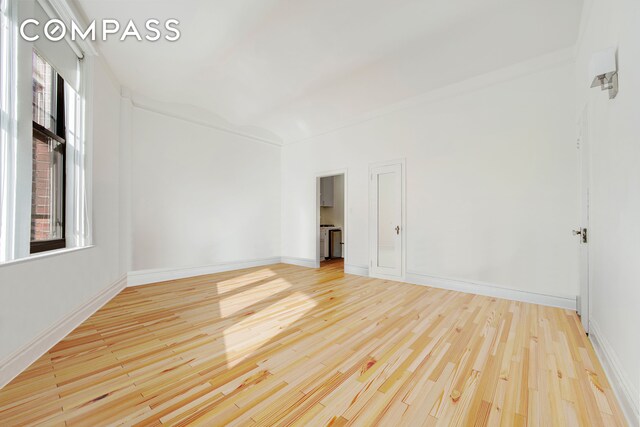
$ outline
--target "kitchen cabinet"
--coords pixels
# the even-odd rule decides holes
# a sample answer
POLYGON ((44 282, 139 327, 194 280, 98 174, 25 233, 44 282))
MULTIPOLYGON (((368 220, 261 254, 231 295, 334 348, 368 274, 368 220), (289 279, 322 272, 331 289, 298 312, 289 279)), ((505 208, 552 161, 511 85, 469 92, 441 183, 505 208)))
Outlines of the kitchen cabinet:
POLYGON ((334 207, 334 177, 322 177, 320 185, 320 207, 334 207))

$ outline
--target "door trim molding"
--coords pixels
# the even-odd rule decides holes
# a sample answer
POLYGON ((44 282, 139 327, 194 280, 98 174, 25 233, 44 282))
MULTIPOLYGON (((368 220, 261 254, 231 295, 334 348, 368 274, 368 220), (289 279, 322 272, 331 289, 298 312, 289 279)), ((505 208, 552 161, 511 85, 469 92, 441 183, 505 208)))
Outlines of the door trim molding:
POLYGON ((370 277, 400 281, 405 281, 406 273, 407 224, 406 215, 406 158, 402 157, 391 160, 375 162, 369 164, 368 175, 368 215, 369 227, 368 234, 369 242, 368 246, 369 258, 368 272, 370 277), (373 245, 375 233, 372 195, 373 185, 372 175, 374 169, 387 166, 392 166, 395 165, 401 165, 401 231, 402 235, 401 254, 401 272, 400 276, 394 276, 374 273, 373 264, 374 260, 373 251, 373 245))

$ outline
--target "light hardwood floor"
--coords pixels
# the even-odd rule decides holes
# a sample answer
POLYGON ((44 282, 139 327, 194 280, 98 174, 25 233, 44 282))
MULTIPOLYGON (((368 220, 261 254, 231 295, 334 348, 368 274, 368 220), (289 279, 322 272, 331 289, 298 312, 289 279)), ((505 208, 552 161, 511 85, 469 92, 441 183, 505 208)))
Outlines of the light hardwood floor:
POLYGON ((343 274, 340 263, 334 262, 319 270, 280 265, 243 270, 126 289, 0 392, 0 426, 41 424, 98 426, 107 424, 146 425, 410 425, 576 425, 625 425, 617 404, 601 367, 575 313, 571 311, 343 274))

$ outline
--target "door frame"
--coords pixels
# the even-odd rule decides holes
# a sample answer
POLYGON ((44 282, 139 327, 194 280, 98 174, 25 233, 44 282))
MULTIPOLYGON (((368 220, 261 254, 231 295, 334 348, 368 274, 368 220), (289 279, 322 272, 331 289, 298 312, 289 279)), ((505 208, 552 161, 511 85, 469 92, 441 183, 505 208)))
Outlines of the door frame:
POLYGON ((404 281, 406 276, 406 257, 407 235, 406 204, 406 158, 393 159, 395 160, 382 161, 369 164, 368 178, 369 194, 369 213, 368 217, 369 225, 369 257, 368 272, 370 277, 400 281, 404 281), (376 238, 377 234, 376 219, 377 211, 374 205, 374 192, 376 188, 374 184, 373 177, 374 169, 387 166, 392 166, 394 165, 400 165, 401 174, 400 178, 401 186, 401 222, 400 226, 401 234, 401 264, 400 266, 401 272, 400 276, 387 275, 373 272, 374 255, 376 250, 376 238))
POLYGON ((316 185, 316 199, 315 208, 316 212, 315 231, 315 267, 320 268, 320 211, 321 207, 320 204, 321 178, 334 176, 343 175, 343 198, 344 196, 343 205, 344 210, 343 219, 344 217, 342 228, 343 254, 344 266, 348 264, 348 225, 348 169, 340 169, 316 173, 315 177, 316 185))
POLYGON ((579 237, 578 250, 578 263, 579 297, 577 307, 581 322, 586 333, 589 334, 590 326, 591 300, 590 301, 591 286, 590 282, 591 272, 589 244, 590 236, 590 210, 591 168, 590 145, 591 138, 589 125, 590 111, 590 103, 587 102, 583 107, 577 121, 578 175, 578 187, 579 201, 578 224, 580 229, 587 228, 587 243, 583 243, 579 237))

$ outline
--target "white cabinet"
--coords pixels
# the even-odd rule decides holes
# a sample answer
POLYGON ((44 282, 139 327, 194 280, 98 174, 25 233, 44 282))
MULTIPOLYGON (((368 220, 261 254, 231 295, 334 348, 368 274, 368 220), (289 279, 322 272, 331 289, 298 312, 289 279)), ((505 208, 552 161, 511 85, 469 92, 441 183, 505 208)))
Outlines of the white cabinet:
POLYGON ((334 207, 334 177, 322 177, 320 185, 320 207, 334 207))

